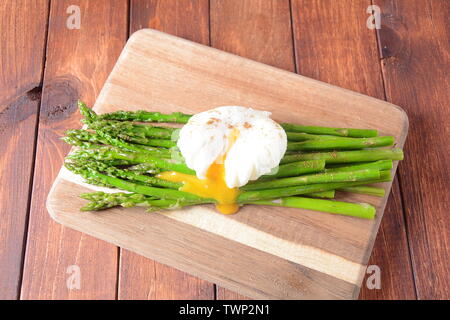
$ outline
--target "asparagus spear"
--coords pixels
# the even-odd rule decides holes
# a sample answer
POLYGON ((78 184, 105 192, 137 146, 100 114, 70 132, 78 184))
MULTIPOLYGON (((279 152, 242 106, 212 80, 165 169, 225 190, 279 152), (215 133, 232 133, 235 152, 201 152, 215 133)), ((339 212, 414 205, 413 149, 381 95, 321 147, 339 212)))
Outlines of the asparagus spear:
POLYGON ((164 199, 169 199, 183 201, 193 201, 191 202, 208 201, 215 204, 215 200, 202 198, 193 194, 181 191, 171 189, 152 187, 139 184, 103 174, 98 171, 93 169, 75 165, 71 163, 66 162, 65 165, 69 170, 86 178, 110 185, 123 190, 164 199))
POLYGON ((276 188, 322 183, 339 182, 368 181, 378 179, 380 178, 380 171, 375 169, 368 169, 359 171, 323 173, 278 179, 266 181, 252 182, 240 188, 243 190, 260 190, 276 188))
MULTIPOLYGON (((138 206, 147 207, 149 211, 167 209, 176 209, 195 204, 192 202, 188 202, 166 199, 157 199, 140 194, 134 193, 110 193, 97 192, 93 193, 86 193, 79 196, 91 202, 80 209, 83 211, 94 211, 101 210, 117 206, 128 207, 138 206)), ((248 204, 279 206, 298 208, 351 216, 370 219, 373 219, 375 212, 375 208, 367 204, 356 204, 337 201, 314 199, 298 197, 287 197, 278 199, 249 201, 248 204)), ((206 202, 199 201, 197 204, 206 203, 206 202)))
POLYGON ((101 145, 110 145, 130 151, 148 153, 162 156, 166 157, 170 157, 170 151, 153 147, 133 144, 111 136, 110 135, 99 130, 97 133, 92 132, 80 129, 76 130, 70 130, 66 131, 66 137, 62 137, 64 141, 72 145, 79 146, 85 148, 93 148, 98 147, 101 145))
MULTIPOLYGON (((113 160, 103 160, 102 162, 107 165, 110 166, 134 166, 135 164, 131 161, 127 160, 115 159, 113 160)), ((147 173, 156 174, 160 172, 160 170, 155 167, 153 172, 149 170, 144 173, 147 173)), ((144 170, 140 170, 143 172, 144 172, 144 170)), ((130 169, 129 167, 128 169, 130 169)))
POLYGON ((354 165, 339 167, 331 168, 327 168, 326 167, 325 172, 335 172, 350 171, 354 171, 366 169, 391 170, 393 166, 393 161, 391 160, 380 160, 378 161, 377 161, 365 163, 354 165))
POLYGON ((149 206, 149 200, 154 198, 152 197, 147 197, 141 194, 133 193, 113 193, 96 192, 92 193, 85 193, 80 195, 80 197, 86 200, 91 201, 80 209, 82 211, 94 211, 106 209, 117 206, 127 207, 142 206, 149 206))
POLYGON ((374 147, 391 146, 394 142, 394 138, 391 136, 382 136, 384 137, 364 138, 341 138, 331 139, 315 140, 300 142, 289 142, 286 150, 293 151, 298 151, 303 150, 308 151, 336 149, 334 150, 345 149, 361 149, 370 147, 374 147))
POLYGON ((127 170, 138 172, 142 174, 157 174, 161 172, 161 170, 157 168, 154 164, 148 163, 140 163, 138 164, 132 165, 126 169, 129 169, 127 170))
POLYGON ((136 124, 129 122, 125 121, 103 120, 98 120, 89 124, 89 128, 95 130, 102 130, 107 132, 114 136, 116 136, 120 134, 124 134, 129 136, 142 137, 156 138, 161 139, 171 139, 175 131, 179 129, 175 128, 163 127, 158 127, 147 124, 145 125, 140 124, 136 124))
POLYGON ((175 171, 188 174, 195 174, 195 171, 189 168, 183 163, 175 162, 169 159, 162 159, 148 153, 129 152, 120 150, 116 148, 102 147, 104 148, 92 149, 80 149, 69 155, 67 158, 75 160, 80 159, 93 159, 102 161, 109 160, 125 160, 135 164, 144 163, 148 163, 158 168, 169 171, 175 171))
POLYGON ((128 207, 140 206, 147 207, 147 211, 166 209, 175 209, 190 205, 205 203, 202 201, 198 202, 163 199, 159 199, 136 193, 111 193, 95 192, 93 193, 85 193, 80 195, 80 197, 90 201, 88 204, 81 208, 81 211, 94 211, 101 210, 117 206, 128 207))
POLYGON ((323 170, 325 166, 325 161, 321 160, 313 160, 309 161, 304 161, 294 162, 279 166, 274 174, 263 175, 260 179, 264 180, 265 179, 270 179, 282 177, 295 176, 302 174, 318 172, 323 170))
MULTIPOLYGON (((130 111, 119 111, 98 115, 97 119, 104 120, 134 121, 145 122, 162 122, 187 123, 191 115, 180 113, 182 112, 176 112, 169 114, 163 114, 159 112, 153 112, 142 110, 132 112, 130 111)), ((292 124, 281 124, 286 131, 308 133, 324 135, 331 135, 349 137, 373 137, 377 136, 377 130, 363 129, 339 128, 335 128, 312 126, 303 126, 292 124)))
POLYGON ((165 114, 158 112, 153 112, 142 110, 137 111, 119 111, 98 115, 98 119, 103 120, 112 120, 127 121, 150 122, 155 122, 178 123, 187 123, 191 115, 184 114, 180 112, 174 112, 169 114, 165 114))
POLYGON ((332 138, 336 138, 336 136, 324 135, 318 135, 305 133, 297 132, 289 132, 287 131, 286 133, 288 141, 292 141, 294 142, 298 141, 317 140, 328 139, 332 138))
POLYGON ((353 193, 370 195, 379 197, 383 197, 385 194, 385 189, 383 188, 367 186, 353 186, 349 187, 343 187, 336 190, 341 191, 353 193))
POLYGON ((322 198, 333 199, 335 196, 335 190, 330 190, 328 191, 319 192, 313 193, 309 193, 302 195, 304 196, 316 198, 322 198))
POLYGON ((146 137, 143 137, 121 133, 114 133, 103 131, 99 132, 104 132, 115 138, 130 142, 133 144, 137 144, 136 146, 139 148, 150 149, 154 149, 153 147, 173 148, 177 146, 176 142, 166 139, 154 139, 146 137))
POLYGON ((109 166, 101 162, 92 160, 88 161, 79 160, 73 163, 79 167, 88 168, 96 171, 105 173, 108 175, 129 180, 133 180, 143 182, 152 186, 164 187, 178 190, 184 184, 169 181, 145 175, 139 174, 138 172, 125 169, 120 169, 115 167, 109 166))
MULTIPOLYGON (((126 140, 132 141, 137 143, 146 144, 145 139, 140 139, 145 137, 149 138, 166 139, 176 141, 178 137, 176 133, 179 129, 178 128, 164 127, 158 127, 147 124, 137 124, 127 121, 105 120, 97 120, 89 122, 89 129, 96 130, 101 130, 115 136, 120 137, 126 140)), ((297 132, 286 132, 288 141, 294 142, 312 140, 324 140, 341 139, 338 136, 310 134, 297 132)), ((370 143, 369 139, 368 143, 370 143)))
POLYGON ((368 219, 374 219, 376 211, 374 207, 368 204, 363 203, 359 204, 350 203, 339 201, 306 198, 302 197, 285 197, 283 198, 264 200, 258 200, 246 202, 247 203, 262 205, 279 206, 297 208, 318 211, 344 215, 368 219))
POLYGON ((129 138, 125 136, 119 136, 132 142, 147 146, 160 147, 169 148, 173 148, 177 146, 176 142, 175 141, 160 139, 137 138, 133 137, 129 138))
POLYGON ((392 148, 390 149, 369 149, 365 150, 343 151, 329 152, 307 153, 298 153, 284 156, 280 163, 283 164, 300 161, 311 160, 325 160, 326 164, 335 163, 341 163, 360 162, 384 160, 403 160, 403 151, 399 148, 392 148))
POLYGON ((97 120, 97 114, 91 109, 87 107, 85 103, 79 100, 77 102, 80 112, 84 117, 84 122, 87 124, 97 120))
POLYGON ((62 140, 68 144, 74 146, 76 146, 83 149, 94 149, 102 147, 102 145, 92 143, 87 141, 83 141, 71 136, 65 136, 60 139, 62 140))
MULTIPOLYGON (((296 133, 287 133, 289 141, 287 151, 312 150, 343 149, 359 149, 371 147, 376 147, 389 146, 393 144, 394 140, 391 136, 368 138, 345 138, 333 136, 315 135, 296 133), (303 142, 291 142, 293 141, 301 141, 303 142)), ((166 131, 164 136, 160 137, 163 139, 150 139, 146 136, 137 135, 124 129, 120 131, 115 131, 111 135, 136 143, 149 146, 156 146, 168 148, 176 147, 176 141, 168 140, 172 138, 171 133, 166 131)), ((111 134, 112 130, 104 129, 100 129, 100 130, 109 132, 111 134)))
POLYGON ((293 132, 297 132, 321 135, 329 135, 347 137, 364 138, 371 137, 375 137, 379 134, 376 130, 368 129, 339 128, 326 127, 312 126, 306 126, 284 123, 280 125, 287 131, 293 132))
POLYGON ((70 138, 72 138, 80 140, 80 141, 89 142, 93 144, 100 144, 107 145, 109 144, 107 140, 103 138, 99 135, 93 132, 81 129, 70 129, 65 132, 66 136, 70 138))
MULTIPOLYGON (((128 121, 151 122, 163 122, 186 123, 192 115, 176 112, 169 114, 165 114, 158 112, 152 112, 143 110, 135 111, 119 111, 98 115, 89 110, 88 109, 85 104, 80 101, 79 102, 80 109, 87 118, 95 120, 109 120, 128 121)), ((282 126, 286 131, 293 132, 306 133, 320 135, 329 135, 347 137, 363 138, 376 137, 378 134, 376 130, 368 129, 340 128, 313 126, 305 126, 287 123, 283 123, 282 126)))
POLYGON ((97 130, 97 134, 102 138, 106 140, 111 146, 115 146, 119 148, 131 151, 137 152, 141 152, 146 153, 150 152, 154 154, 161 154, 170 155, 169 151, 156 148, 148 147, 129 143, 119 138, 115 137, 112 136, 107 133, 102 131, 103 130, 97 130))
POLYGON ((389 171, 381 171, 379 179, 368 181, 346 182, 339 182, 316 184, 295 186, 278 188, 259 190, 244 191, 239 195, 237 199, 239 203, 242 203, 255 200, 264 200, 285 197, 299 195, 303 195, 307 193, 311 193, 327 191, 347 187, 362 185, 384 181, 391 178, 389 171))

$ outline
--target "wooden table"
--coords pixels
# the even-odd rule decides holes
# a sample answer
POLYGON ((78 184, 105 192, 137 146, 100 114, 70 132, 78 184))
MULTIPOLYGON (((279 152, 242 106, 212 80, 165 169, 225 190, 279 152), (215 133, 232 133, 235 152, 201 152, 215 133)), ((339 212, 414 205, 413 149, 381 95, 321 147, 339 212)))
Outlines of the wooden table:
MULTIPOLYGON (((59 140, 65 130, 79 126, 75 103, 78 98, 92 104, 130 34, 141 28, 153 28, 268 64, 392 102, 403 107, 409 115, 410 131, 405 149, 406 158, 401 164, 369 264, 378 266, 381 273, 381 289, 362 288, 360 299, 449 299, 449 243, 447 182, 449 177, 448 118, 449 112, 449 31, 447 23, 450 6, 449 0, 339 0, 130 0, 7 0, 0 3, 0 166, 1 170, 0 183, 0 299, 240 299, 244 297, 179 271, 62 226, 52 221, 45 208, 47 194, 69 148, 59 140), (366 23, 370 15, 366 10, 371 4, 381 8, 381 29, 369 29, 366 23), (76 24, 77 7, 80 12, 80 28, 67 28, 76 24), (75 273, 80 275, 79 282, 71 282, 75 273)), ((373 283, 369 273, 367 283, 373 283)))

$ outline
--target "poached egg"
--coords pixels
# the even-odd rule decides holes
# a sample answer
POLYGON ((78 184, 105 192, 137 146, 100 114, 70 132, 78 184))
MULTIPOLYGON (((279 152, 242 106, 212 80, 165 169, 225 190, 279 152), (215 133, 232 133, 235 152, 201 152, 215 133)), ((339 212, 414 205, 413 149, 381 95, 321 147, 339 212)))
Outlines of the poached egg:
POLYGON ((225 214, 235 213, 239 208, 236 202, 240 187, 247 183, 273 171, 277 167, 287 148, 287 137, 283 128, 269 117, 272 113, 239 106, 224 106, 196 114, 180 130, 177 145, 185 160, 187 166, 196 172, 196 176, 171 171, 160 173, 158 177, 171 181, 185 183, 180 190, 216 200, 218 211, 225 214))

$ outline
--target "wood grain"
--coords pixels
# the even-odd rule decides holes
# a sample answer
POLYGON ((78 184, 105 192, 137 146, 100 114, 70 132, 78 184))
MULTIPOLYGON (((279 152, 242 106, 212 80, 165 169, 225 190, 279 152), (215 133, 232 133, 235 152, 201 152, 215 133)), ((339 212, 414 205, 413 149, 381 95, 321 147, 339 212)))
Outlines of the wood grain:
POLYGON ((59 139, 68 128, 79 126, 79 117, 76 113, 76 101, 79 97, 89 103, 93 102, 117 58, 126 40, 127 8, 127 1, 79 1, 52 1, 48 39, 47 58, 44 81, 43 96, 39 120, 39 128, 30 218, 21 296, 22 299, 114 299, 116 295, 117 268, 118 250, 115 246, 64 227, 51 220, 44 205, 47 194, 68 150, 67 146, 59 139), (81 29, 66 29, 67 9, 71 5, 79 5, 81 13, 81 29), (80 288, 69 289, 65 281, 72 275, 66 272, 71 264, 80 267, 80 288))
MULTIPOLYGON (((263 298, 354 298, 359 286, 386 200, 369 197, 351 197, 356 201, 373 203, 378 209, 377 218, 373 221, 315 213, 302 210, 247 206, 236 215, 226 216, 217 214, 210 208, 202 206, 159 214, 146 214, 139 208, 95 214, 86 214, 76 211, 83 203, 77 196, 80 190, 64 182, 67 177, 60 174, 48 199, 48 208, 54 219, 72 227, 115 243, 144 255, 232 289, 250 297, 263 298), (172 223, 176 232, 168 231, 172 223), (256 272, 249 279, 251 269, 256 272), (274 278, 274 267, 278 270, 274 278)), ((401 147, 407 131, 407 119, 400 109, 388 103, 310 79, 152 30, 142 30, 133 34, 101 92, 94 107, 100 113, 126 108, 135 110, 144 108, 168 112, 175 111, 194 113, 219 105, 240 104, 270 111, 276 121, 300 121, 304 124, 371 127, 379 129, 381 134, 393 134, 401 147)), ((384 185, 390 190, 390 182, 384 185)))
POLYGON ((407 226, 418 299, 448 299, 450 295, 448 288, 450 282, 449 259, 448 251, 450 236, 448 226, 449 220, 448 216, 449 198, 447 194, 449 175, 449 149, 448 145, 449 129, 448 123, 449 115, 449 77, 448 79, 450 45, 449 40, 448 15, 450 11, 450 2, 444 0, 426 1, 374 1, 381 7, 382 21, 379 37, 387 99, 404 107, 411 119, 411 133, 406 146, 406 159, 400 168, 400 183, 403 192, 407 226))
POLYGON ((0 39, 0 102, 4 107, 4 103, 9 103, 34 88, 40 85, 43 70, 44 50, 46 31, 46 27, 48 12, 48 0, 26 1, 28 0, 5 0, 0 3, 0 16, 1 14, 0 27, 1 32, 0 39))
MULTIPOLYGON (((331 2, 324 0, 311 1, 301 0, 293 0, 292 5, 293 26, 297 69, 300 74, 369 95, 384 100, 384 90, 380 66, 375 32, 366 27, 366 8, 370 5, 370 1, 335 1, 331 2)), ((381 270, 381 290, 369 289, 365 286, 362 287, 361 298, 366 299, 378 298, 383 299, 415 299, 414 283, 410 266, 410 261, 400 194, 397 183, 395 183, 385 213, 369 264, 379 266, 381 270)))
POLYGON ((31 90, 40 85, 42 72, 44 65, 44 53, 46 26, 48 11, 47 1, 1 1, 0 6, 0 70, 0 167, 2 171, 0 178, 0 271, 0 299, 17 299, 19 295, 27 217, 32 169, 33 165, 37 115, 40 101, 40 89, 31 90))
POLYGON ((181 1, 173 0, 131 0, 130 17, 130 34, 136 31, 145 28, 151 28, 165 32, 183 38, 206 45, 209 44, 209 5, 208 0, 185 0, 181 1))
MULTIPOLYGON (((128 250, 122 249, 120 257, 120 270, 118 299, 214 299, 214 284, 191 276, 183 272, 141 256, 128 250)), ((172 0, 160 1, 150 1, 132 0, 130 11, 130 34, 140 29, 149 27, 207 45, 209 41, 209 20, 208 1, 199 1, 195 0, 183 1, 172 0)))
POLYGON ((291 71, 294 71, 292 37, 290 19, 289 0, 250 0, 246 1, 232 0, 227 1, 211 0, 210 4, 211 24, 211 46, 244 57, 283 69, 291 71))
MULTIPOLYGON (((289 2, 288 0, 278 1, 257 0, 245 1, 220 1, 214 0, 210 2, 211 26, 211 43, 213 47, 283 69, 295 72, 289 2)), ((221 287, 217 287, 217 299, 249 299, 243 296, 221 287)))

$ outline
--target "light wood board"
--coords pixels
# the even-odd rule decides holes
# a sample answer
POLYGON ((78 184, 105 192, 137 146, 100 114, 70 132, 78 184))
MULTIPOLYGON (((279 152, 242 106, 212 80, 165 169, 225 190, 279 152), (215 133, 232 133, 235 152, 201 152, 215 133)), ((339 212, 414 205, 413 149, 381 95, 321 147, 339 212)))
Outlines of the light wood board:
MULTIPOLYGON (((79 208, 85 203, 77 195, 90 190, 61 171, 54 184, 48 198, 47 207, 52 217, 64 225, 89 234, 253 298, 262 299, 352 299, 358 296, 366 266, 383 213, 387 198, 340 194, 339 198, 351 201, 371 203, 377 207, 377 216, 374 221, 297 209, 255 206, 246 206, 234 215, 221 215, 209 206, 198 206, 182 210, 147 213, 141 208, 117 208, 95 213, 80 212, 79 208)), ((132 35, 98 97, 93 109, 100 113, 122 110, 137 110, 142 109, 165 112, 181 111, 187 113, 195 113, 223 105, 241 105, 272 112, 272 118, 281 122, 292 122, 300 124, 378 129, 381 135, 395 135, 397 146, 402 147, 408 130, 408 120, 403 110, 392 104, 291 73, 153 30, 144 29, 132 35)), ((392 183, 383 183, 388 195, 392 183)))

